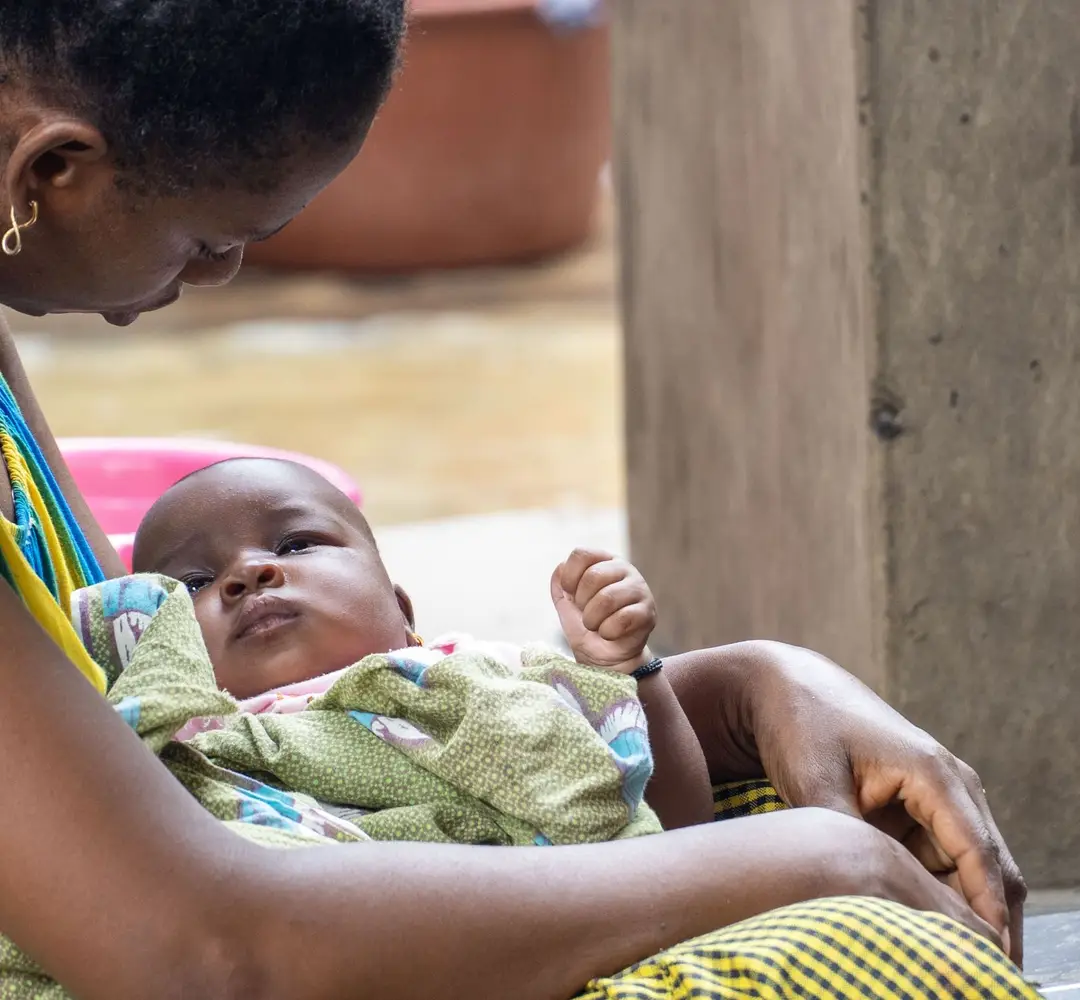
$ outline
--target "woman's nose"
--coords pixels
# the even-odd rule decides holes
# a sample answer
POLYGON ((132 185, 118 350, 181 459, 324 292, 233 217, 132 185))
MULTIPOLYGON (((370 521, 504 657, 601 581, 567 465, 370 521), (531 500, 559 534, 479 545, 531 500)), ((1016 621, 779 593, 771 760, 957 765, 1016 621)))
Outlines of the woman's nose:
POLYGON ((240 564, 228 574, 221 588, 222 598, 227 603, 233 603, 248 595, 264 590, 282 586, 284 582, 284 574, 279 564, 273 561, 263 560, 253 560, 240 564))
POLYGON ((226 284, 237 274, 242 262, 244 247, 240 245, 231 249, 218 258, 192 258, 181 272, 178 278, 185 284, 199 286, 218 286, 226 284))

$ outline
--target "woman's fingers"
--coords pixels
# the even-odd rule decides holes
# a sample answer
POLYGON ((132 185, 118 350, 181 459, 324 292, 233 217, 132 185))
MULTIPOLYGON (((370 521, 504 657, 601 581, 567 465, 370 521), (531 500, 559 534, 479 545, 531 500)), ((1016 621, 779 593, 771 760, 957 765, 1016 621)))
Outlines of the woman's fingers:
POLYGON ((1019 868, 997 826, 989 806, 981 780, 975 770, 960 760, 959 765, 961 777, 968 791, 980 812, 994 841, 1001 870, 1009 916, 1010 958, 1019 966, 1023 966, 1024 940, 1024 905, 1027 898, 1028 890, 1019 868))
MULTIPOLYGON (((947 855, 930 832, 921 826, 913 819, 908 816, 909 828, 904 835, 897 838, 928 871, 936 875, 954 875, 957 870, 955 865, 947 855)), ((959 881, 954 886, 959 892, 959 881)))
POLYGON ((1000 947, 1003 939, 997 928, 985 920, 969 906, 962 894, 955 889, 957 874, 934 876, 919 865, 903 847, 892 838, 882 837, 878 834, 884 844, 892 846, 884 848, 887 861, 886 866, 885 883, 879 890, 883 895, 915 909, 938 912, 962 924, 1000 947))
MULTIPOLYGON (((1023 918, 1027 889, 1019 870, 1004 842, 990 812, 981 784, 975 772, 958 761, 961 777, 991 836, 997 843, 996 851, 1001 869, 1005 895, 1009 913, 1007 932, 1003 932, 1003 940, 1007 941, 1009 957, 1018 965, 1023 965, 1023 918)), ((876 827, 901 842, 926 870, 955 891, 963 895, 963 889, 957 867, 930 830, 923 827, 897 802, 865 818, 876 827)))
POLYGON ((819 806, 863 818, 909 847, 928 872, 956 874, 952 881, 977 916, 1008 941, 1011 955, 1018 944, 1012 940, 1013 928, 1017 925, 1016 910, 1008 906, 1002 857, 1009 857, 991 820, 987 820, 962 777, 960 762, 936 743, 917 750, 910 747, 883 763, 878 754, 864 756, 853 750, 847 755, 822 752, 801 758, 797 773, 782 767, 769 770, 782 796, 792 805, 819 806))
POLYGON ((998 842, 991 827, 976 804, 960 774, 959 761, 936 744, 932 749, 922 753, 903 770, 896 763, 886 767, 878 766, 865 775, 860 792, 865 804, 868 799, 875 807, 899 799, 913 818, 932 836, 934 845, 955 867, 961 891, 973 910, 1007 939, 1010 919, 998 842))
POLYGON ((955 875, 945 875, 939 879, 927 873, 927 877, 934 881, 937 886, 934 896, 933 906, 929 907, 966 926, 974 932, 989 940, 997 947, 1008 953, 1006 940, 998 930, 979 916, 967 903, 962 893, 955 885, 955 875))
POLYGON ((943 877, 964 904, 947 912, 951 916, 973 913, 961 922, 977 921, 980 934, 993 927, 992 937, 1003 942, 1013 960, 1022 957, 1022 880, 985 806, 985 797, 974 795, 965 782, 960 762, 939 748, 927 759, 897 761, 886 767, 876 760, 869 764, 855 756, 841 769, 838 756, 824 760, 804 759, 797 781, 780 779, 790 788, 777 790, 794 805, 814 805, 864 818, 892 838, 902 843, 929 873, 943 877), (1009 880, 1017 887, 1008 891, 1009 880))

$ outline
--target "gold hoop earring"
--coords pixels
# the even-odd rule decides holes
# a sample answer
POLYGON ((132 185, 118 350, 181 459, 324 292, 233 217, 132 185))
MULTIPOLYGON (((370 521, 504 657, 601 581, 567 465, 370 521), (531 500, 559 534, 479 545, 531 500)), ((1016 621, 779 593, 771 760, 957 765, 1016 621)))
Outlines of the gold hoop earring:
POLYGON ((424 641, 421 636, 415 632, 411 631, 408 634, 409 639, 415 647, 424 647, 424 641))
POLYGON ((12 225, 0 241, 0 247, 6 256, 16 256, 22 251, 22 231, 30 228, 38 221, 39 207, 37 201, 30 201, 31 216, 29 220, 24 223, 19 223, 14 205, 12 206, 10 216, 12 225))

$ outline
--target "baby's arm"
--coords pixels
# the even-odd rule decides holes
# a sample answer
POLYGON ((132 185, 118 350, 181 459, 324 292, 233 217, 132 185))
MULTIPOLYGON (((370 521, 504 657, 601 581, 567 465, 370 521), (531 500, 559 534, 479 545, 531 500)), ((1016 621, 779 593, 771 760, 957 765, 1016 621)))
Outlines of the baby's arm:
MULTIPOLYGON (((650 661, 646 644, 656 621, 655 603, 645 580, 633 566, 602 551, 577 550, 555 570, 551 583, 552 598, 575 659, 582 664, 628 674, 650 661)), ((646 789, 646 798, 667 830, 712 820, 712 794, 704 752, 662 669, 639 681, 639 695, 646 713, 654 762, 654 774, 646 789)))

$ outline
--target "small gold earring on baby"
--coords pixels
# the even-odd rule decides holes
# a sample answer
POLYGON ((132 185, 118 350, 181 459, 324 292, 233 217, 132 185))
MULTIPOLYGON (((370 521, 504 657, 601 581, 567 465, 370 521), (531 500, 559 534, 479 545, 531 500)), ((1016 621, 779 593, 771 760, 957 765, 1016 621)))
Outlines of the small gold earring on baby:
POLYGON ((424 647, 424 641, 420 635, 412 631, 408 631, 408 639, 411 646, 420 647, 424 647))
POLYGON ((11 221, 11 227, 4 235, 0 243, 3 253, 8 256, 17 256, 22 250, 22 231, 31 228, 38 219, 39 207, 37 201, 30 201, 31 216, 27 222, 20 223, 17 218, 15 205, 12 206, 10 215, 11 221))

